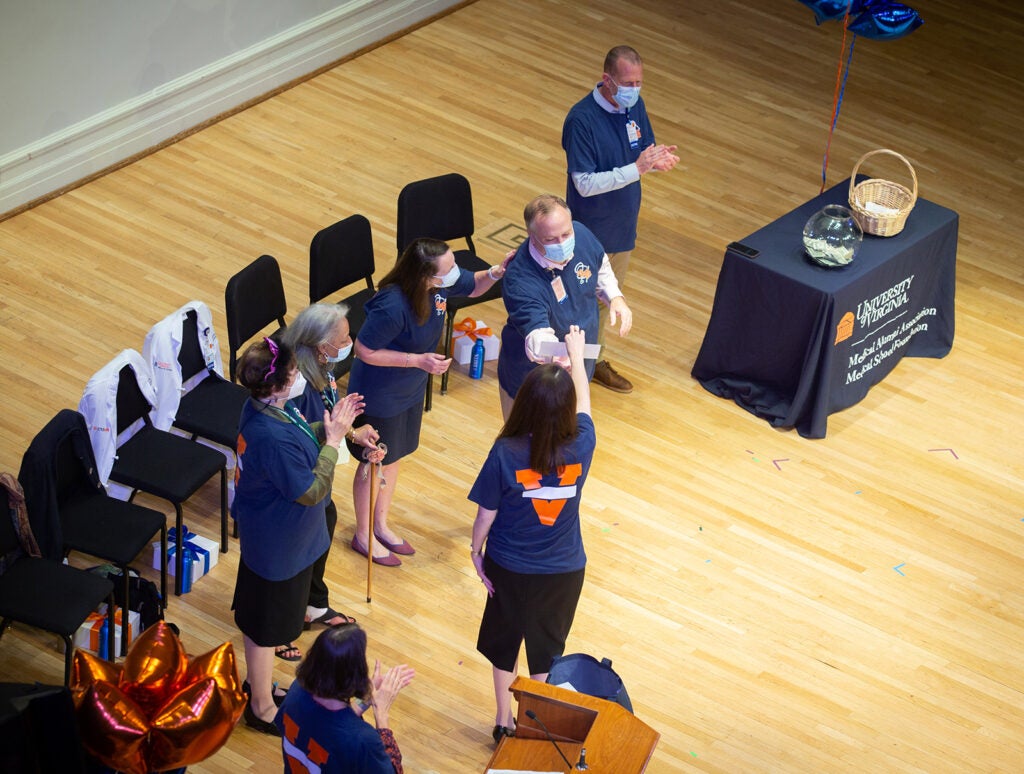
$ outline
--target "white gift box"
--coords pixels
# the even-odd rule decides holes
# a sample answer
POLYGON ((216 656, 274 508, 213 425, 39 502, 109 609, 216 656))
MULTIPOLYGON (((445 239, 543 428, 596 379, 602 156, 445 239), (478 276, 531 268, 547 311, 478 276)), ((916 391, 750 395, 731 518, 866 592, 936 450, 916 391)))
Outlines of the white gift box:
MULTIPOLYGON (((185 528, 185 547, 193 549, 198 555, 198 561, 193 561, 191 565, 192 572, 191 583, 183 584, 188 588, 216 565, 219 558, 219 544, 215 541, 190 532, 185 528)), ((168 574, 173 577, 176 573, 176 542, 172 534, 168 534, 168 574)), ((157 570, 161 569, 160 542, 155 542, 151 545, 153 549, 152 566, 157 570)))
MULTIPOLYGON (((100 649, 101 633, 103 624, 107 619, 106 604, 104 603, 81 624, 74 637, 73 642, 75 647, 98 654, 100 649)), ((114 656, 121 656, 122 638, 123 608, 118 608, 115 613, 114 656)), ((140 613, 133 611, 129 611, 128 620, 129 641, 132 642, 140 634, 140 613)))
MULTIPOLYGON (((453 357, 458 365, 469 365, 472 355, 472 349, 475 342, 473 338, 465 333, 465 331, 456 329, 453 333, 453 357)), ((493 360, 498 357, 500 348, 500 336, 492 330, 491 334, 486 336, 477 334, 478 338, 482 340, 484 344, 485 360, 493 360)), ((487 324, 479 320, 474 320, 475 331, 487 328, 487 324)), ((465 321, 455 325, 464 325, 465 321)))

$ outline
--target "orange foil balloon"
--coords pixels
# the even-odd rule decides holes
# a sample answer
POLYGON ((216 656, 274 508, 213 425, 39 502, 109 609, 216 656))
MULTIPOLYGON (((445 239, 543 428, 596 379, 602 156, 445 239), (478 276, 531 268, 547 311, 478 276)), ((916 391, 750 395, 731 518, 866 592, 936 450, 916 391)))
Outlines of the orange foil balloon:
POLYGON ((212 754, 227 741, 244 706, 245 695, 240 693, 241 701, 229 691, 221 690, 213 678, 206 678, 185 688, 169 701, 153 720, 146 758, 152 771, 165 771, 203 760, 212 754))
POLYGON ((84 746, 92 755, 107 766, 127 774, 174 769, 204 760, 227 741, 245 706, 231 643, 225 643, 190 663, 173 630, 160 621, 135 639, 122 669, 81 651, 75 654, 71 684, 84 746))
POLYGON ((77 648, 73 657, 70 685, 72 689, 74 702, 77 707, 85 692, 91 685, 103 681, 117 686, 120 682, 123 670, 122 666, 98 657, 87 651, 77 648))
POLYGON ((187 657, 176 635, 162 620, 143 631, 134 642, 125 661, 121 686, 125 693, 132 697, 152 717, 166 701, 181 688, 187 669, 187 657))
POLYGON ((244 709, 245 697, 241 690, 233 647, 231 643, 225 643, 203 655, 194 657, 190 660, 186 678, 186 683, 190 684, 198 680, 210 677, 216 681, 219 688, 239 694, 244 709))
POLYGON ((142 709, 115 686, 105 682, 97 682, 83 691, 77 710, 78 725, 83 744, 89 753, 108 766, 126 774, 145 774, 150 770, 144 754, 150 726, 149 720, 142 709))

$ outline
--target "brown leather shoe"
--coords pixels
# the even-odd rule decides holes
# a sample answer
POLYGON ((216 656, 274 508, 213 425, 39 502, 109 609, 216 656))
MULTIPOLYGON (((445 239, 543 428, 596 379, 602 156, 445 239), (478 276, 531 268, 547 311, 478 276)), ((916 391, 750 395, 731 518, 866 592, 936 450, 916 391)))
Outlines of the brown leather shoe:
POLYGON ((607 360, 601 360, 596 365, 592 381, 613 391, 620 393, 629 393, 633 391, 633 385, 629 380, 619 374, 610 364, 607 360))

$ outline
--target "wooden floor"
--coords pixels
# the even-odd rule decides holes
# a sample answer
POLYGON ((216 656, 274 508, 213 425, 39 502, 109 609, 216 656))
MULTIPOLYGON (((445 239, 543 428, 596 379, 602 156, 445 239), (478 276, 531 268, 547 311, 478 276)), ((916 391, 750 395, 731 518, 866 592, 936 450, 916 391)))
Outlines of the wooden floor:
MULTIPOLYGON (((88 377, 123 347, 139 348, 151 324, 194 297, 210 304, 225 349, 223 290, 228 277, 263 252, 282 262, 291 319, 307 300, 307 249, 314 231, 356 211, 370 217, 381 277, 394 256, 396 194, 406 182, 455 169, 473 184, 479 249, 497 262, 530 196, 564 187, 560 129, 565 112, 597 80, 604 51, 624 41, 646 57, 644 93, 659 140, 680 144, 678 169, 646 178, 640 240, 626 294, 635 312, 634 333, 609 354, 638 387, 629 397, 594 388, 599 447, 583 503, 589 574, 568 649, 613 658, 640 717, 662 733, 651 772, 1018 772, 1024 770, 1024 366, 1023 199, 1021 11, 996 0, 919 2, 926 24, 903 41, 858 40, 831 154, 829 183, 844 179, 863 151, 890 146, 913 159, 923 196, 960 212, 956 342, 944 360, 906 360, 858 405, 830 418, 828 438, 814 442, 780 431, 705 391, 688 376, 707 322, 723 248, 817 193, 842 31, 837 23, 818 25, 801 3, 724 0, 479 0, 426 27, 371 51, 121 170, 0 223, 2 287, 0 363, 8 409, 0 414, 0 469, 16 471, 29 440, 60 407, 75 407, 88 377)), ((401 569, 376 571, 372 604, 366 604, 363 561, 347 548, 352 514, 345 469, 334 490, 342 520, 328 569, 333 605, 357 616, 369 633, 373 658, 413 664, 419 674, 391 715, 409 772, 479 772, 489 757, 493 706, 489 666, 473 649, 483 596, 467 553, 474 510, 465 497, 500 422, 493 362, 479 382, 458 371, 425 419, 421 448, 403 468, 392 520, 419 550, 401 569)), ((235 543, 212 574, 168 608, 189 653, 200 654, 226 640, 242 645, 228 610, 238 555, 235 543)), ((0 641, 0 680, 60 682, 62 659, 50 637, 18 627, 0 641)), ((274 741, 239 726, 226 747, 190 772, 281 771, 274 741)), ((216 493, 205 490, 187 508, 188 523, 201 534, 217 535, 216 493)), ((477 309, 488 324, 504 321, 500 301, 477 309)), ((288 683, 292 668, 280 661, 277 676, 288 683)))

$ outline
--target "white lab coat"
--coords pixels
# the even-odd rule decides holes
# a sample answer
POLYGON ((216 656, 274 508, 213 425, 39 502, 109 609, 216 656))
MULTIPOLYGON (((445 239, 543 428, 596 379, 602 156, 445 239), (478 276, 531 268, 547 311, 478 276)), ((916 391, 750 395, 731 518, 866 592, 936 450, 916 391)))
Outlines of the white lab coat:
POLYGON ((117 436, 117 410, 116 401, 120 372, 126 364, 132 368, 141 391, 150 405, 156 405, 157 396, 152 374, 146 360, 136 350, 125 349, 104 366, 88 381, 77 409, 85 417, 101 483, 106 486, 110 494, 121 499, 127 499, 131 491, 127 488, 108 481, 116 456, 117 448, 133 436, 142 425, 141 419, 126 429, 121 435, 117 436))
POLYGON ((223 368, 218 339, 212 324, 212 316, 206 304, 200 301, 191 301, 154 325, 146 335, 142 352, 151 369, 157 393, 157 403, 151 416, 154 426, 162 430, 171 430, 181 397, 207 376, 208 371, 202 371, 186 384, 182 384, 182 374, 178 356, 181 348, 183 324, 188 311, 196 310, 199 335, 199 343, 207 364, 212 366, 216 373, 223 376, 223 368))

